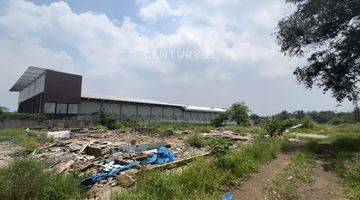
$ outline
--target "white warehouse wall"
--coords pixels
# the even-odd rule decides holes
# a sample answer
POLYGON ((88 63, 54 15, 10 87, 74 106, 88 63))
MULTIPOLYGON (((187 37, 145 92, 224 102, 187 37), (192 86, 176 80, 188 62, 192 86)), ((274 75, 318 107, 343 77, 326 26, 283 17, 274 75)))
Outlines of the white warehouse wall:
POLYGON ((148 105, 140 104, 134 104, 102 102, 96 102, 86 101, 82 100, 79 105, 78 112, 79 115, 91 115, 98 112, 102 109, 109 113, 116 115, 119 120, 128 120, 128 119, 145 121, 148 122, 170 122, 177 121, 200 122, 204 122, 208 123, 218 115, 218 113, 213 113, 194 111, 185 111, 181 108, 177 107, 163 106, 148 105))

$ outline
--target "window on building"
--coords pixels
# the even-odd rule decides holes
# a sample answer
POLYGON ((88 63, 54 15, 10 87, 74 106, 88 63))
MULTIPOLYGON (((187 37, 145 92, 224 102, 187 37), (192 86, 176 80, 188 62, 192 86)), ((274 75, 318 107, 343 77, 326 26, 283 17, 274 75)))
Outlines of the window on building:
POLYGON ((67 104, 61 103, 57 103, 56 110, 56 114, 66 114, 67 112, 67 104))
POLYGON ((50 114, 54 114, 55 112, 55 103, 45 103, 44 106, 44 113, 50 114))
POLYGON ((68 114, 77 114, 78 112, 78 105, 76 104, 68 104, 68 114))

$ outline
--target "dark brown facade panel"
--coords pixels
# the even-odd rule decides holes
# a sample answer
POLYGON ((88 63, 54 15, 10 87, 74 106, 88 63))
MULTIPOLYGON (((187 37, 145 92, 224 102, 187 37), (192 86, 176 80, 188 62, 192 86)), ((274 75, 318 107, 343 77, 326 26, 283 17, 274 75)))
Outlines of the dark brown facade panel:
POLYGON ((18 108, 18 112, 21 113, 41 113, 43 109, 43 93, 40 94, 35 96, 25 101, 20 103, 18 108))
POLYGON ((50 70, 46 71, 45 79, 44 98, 44 102, 51 102, 64 103, 79 104, 81 99, 82 76, 60 72, 50 70))

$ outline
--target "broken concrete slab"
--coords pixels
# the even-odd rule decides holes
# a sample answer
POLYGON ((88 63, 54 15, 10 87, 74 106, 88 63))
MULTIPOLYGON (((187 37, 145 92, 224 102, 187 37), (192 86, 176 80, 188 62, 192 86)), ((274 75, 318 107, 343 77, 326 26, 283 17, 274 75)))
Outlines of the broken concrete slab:
POLYGON ((116 176, 116 180, 121 187, 125 187, 126 188, 130 187, 135 184, 135 180, 131 177, 125 173, 121 173, 120 175, 116 176))
POLYGON ((67 130, 65 131, 54 131, 50 132, 50 130, 47 135, 49 135, 47 136, 55 139, 70 139, 70 134, 71 132, 67 130))
POLYGON ((87 146, 85 149, 85 153, 89 155, 95 156, 96 157, 100 157, 102 154, 102 149, 98 147, 92 146, 87 146))

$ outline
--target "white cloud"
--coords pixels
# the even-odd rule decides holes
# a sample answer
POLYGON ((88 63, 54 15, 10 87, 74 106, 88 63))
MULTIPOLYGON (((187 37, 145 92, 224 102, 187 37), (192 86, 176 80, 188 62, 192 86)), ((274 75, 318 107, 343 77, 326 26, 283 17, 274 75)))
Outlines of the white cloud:
MULTIPOLYGON (((135 22, 130 18, 125 16, 121 25, 115 25, 105 14, 98 12, 75 13, 67 3, 61 1, 45 5, 37 5, 29 1, 9 0, 5 13, 0 14, 0 66, 12 66, 17 72, 6 78, 3 73, 0 78, 4 83, 13 82, 24 68, 29 65, 48 66, 60 66, 56 69, 85 73, 85 90, 100 91, 104 90, 123 96, 133 96, 169 100, 182 103, 193 103, 225 106, 231 102, 233 98, 247 98, 241 90, 247 90, 244 80, 258 82, 269 77, 283 77, 289 74, 286 66, 290 66, 296 62, 284 58, 279 52, 271 35, 277 20, 287 8, 276 0, 266 1, 207 0, 191 1, 174 1, 158 0, 151 3, 139 2, 140 10, 138 14, 143 22, 135 22), (167 52, 180 51, 200 52, 200 56, 195 59, 179 59, 174 57, 157 59, 148 56, 149 52, 167 52), (176 28, 168 33, 159 33, 156 27, 164 26, 161 23, 169 18, 176 28), (143 23, 150 22, 154 24, 153 29, 148 29, 143 23), (213 53, 210 59, 203 55, 209 52, 213 53), (243 71, 250 71, 254 74, 243 75, 243 71), (230 89, 238 90, 239 93, 229 92, 230 89), (108 85, 105 89, 99 86, 108 85), (234 96, 226 98, 229 94, 234 96), (152 88, 151 92, 146 88, 152 88)), ((251 96, 256 94, 246 93, 251 96)))
POLYGON ((139 14, 142 19, 147 20, 155 20, 162 17, 175 16, 177 15, 177 11, 171 8, 166 0, 158 0, 154 2, 141 8, 139 14))

